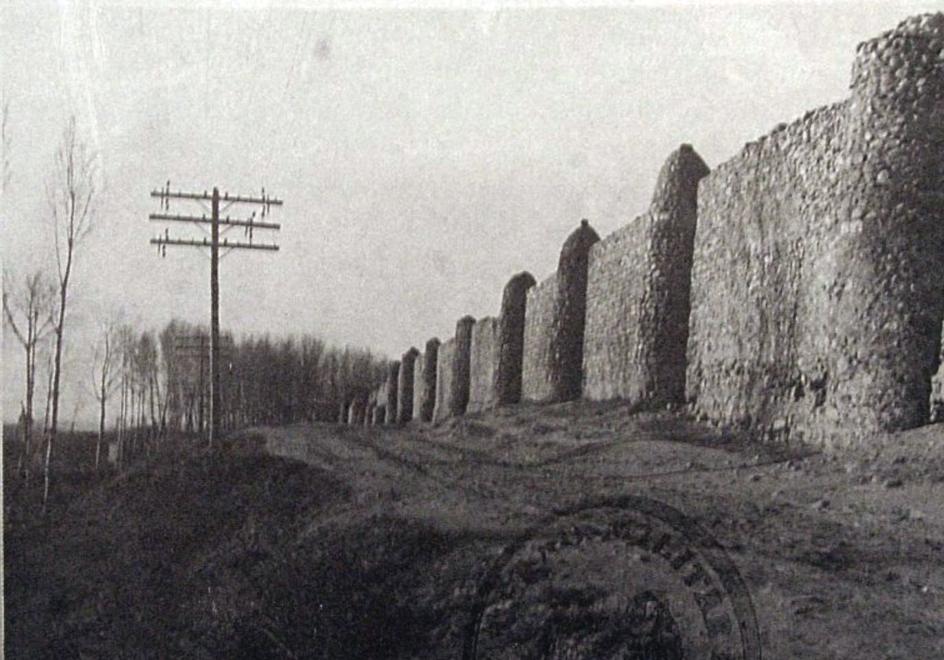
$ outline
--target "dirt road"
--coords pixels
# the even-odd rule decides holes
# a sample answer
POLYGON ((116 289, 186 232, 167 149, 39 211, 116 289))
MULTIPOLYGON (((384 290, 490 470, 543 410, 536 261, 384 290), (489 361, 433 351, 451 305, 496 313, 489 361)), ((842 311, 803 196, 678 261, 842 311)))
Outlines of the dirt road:
POLYGON ((326 530, 351 529, 371 520, 397 521, 461 542, 427 555, 411 549, 396 560, 422 576, 412 593, 438 616, 424 644, 442 644, 433 655, 479 657, 609 657, 944 658, 944 427, 929 427, 879 441, 867 454, 828 454, 728 437, 669 413, 631 415, 624 406, 580 403, 538 407, 521 406, 454 421, 435 429, 408 426, 402 429, 317 426, 262 429, 268 452, 312 464, 346 484, 352 493, 311 520, 305 534, 327 539, 326 530))

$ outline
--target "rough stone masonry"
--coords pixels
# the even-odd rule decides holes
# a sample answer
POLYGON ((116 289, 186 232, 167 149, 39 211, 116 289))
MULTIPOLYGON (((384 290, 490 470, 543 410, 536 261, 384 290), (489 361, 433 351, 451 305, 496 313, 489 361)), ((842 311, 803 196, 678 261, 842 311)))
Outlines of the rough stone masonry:
POLYGON ((435 403, 432 422, 439 423, 450 417, 450 402, 452 398, 452 394, 454 379, 454 362, 456 341, 454 336, 439 345, 438 354, 436 380, 435 403))
POLYGON ((940 277, 944 261, 944 13, 908 19, 897 28, 859 46, 852 71, 850 99, 815 111, 747 146, 739 155, 715 169, 701 184, 692 276, 687 396, 700 414, 716 420, 825 443, 854 442, 873 431, 906 429, 927 422, 931 377, 937 366, 944 310, 940 277))
POLYGON ((436 387, 438 354, 440 343, 439 339, 434 337, 426 342, 425 351, 416 359, 414 373, 414 411, 413 416, 415 420, 423 422, 432 422, 436 399, 436 387))
POLYGON ((396 424, 397 418, 398 402, 398 388, 400 365, 400 361, 394 361, 388 364, 388 371, 386 385, 386 402, 384 423, 388 425, 396 424))
POLYGON ((526 296, 526 309, 524 329, 524 339, 522 369, 522 399, 532 401, 551 400, 553 389, 549 367, 551 363, 550 352, 550 334, 552 330, 554 313, 556 308, 557 286, 557 274, 555 273, 529 290, 526 296))
POLYGON ((566 240, 561 250, 557 271, 553 279, 557 290, 552 294, 547 290, 552 286, 549 279, 528 292, 525 324, 523 384, 523 397, 530 400, 549 402, 569 401, 580 397, 582 384, 582 369, 587 287, 588 256, 590 248, 600 239, 587 220, 582 220, 580 225, 566 240))
POLYGON ((583 360, 583 394, 586 398, 600 400, 622 398, 637 404, 659 405, 684 401, 692 252, 696 224, 698 183, 710 171, 690 145, 683 145, 670 155, 662 168, 648 212, 591 247, 589 257, 586 320, 583 360))
POLYGON ((497 382, 500 352, 499 335, 499 319, 492 317, 484 317, 475 322, 472 331, 470 349, 470 384, 467 412, 478 412, 493 408, 498 404, 497 382))
POLYGON ((499 351, 499 362, 497 372, 496 395, 498 404, 512 404, 521 401, 526 305, 528 291, 537 284, 534 278, 529 272, 521 272, 512 277, 506 285, 503 291, 498 333, 499 351))
POLYGON ((397 424, 404 424, 410 421, 413 416, 414 378, 414 365, 419 351, 415 347, 411 347, 401 358, 398 376, 397 414, 396 418, 397 424))

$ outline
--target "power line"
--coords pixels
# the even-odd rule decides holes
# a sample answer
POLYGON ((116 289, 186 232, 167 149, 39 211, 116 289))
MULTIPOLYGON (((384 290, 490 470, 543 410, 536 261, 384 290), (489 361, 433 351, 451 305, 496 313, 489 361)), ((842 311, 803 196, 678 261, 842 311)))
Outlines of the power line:
MULTIPOLYGON (((279 245, 253 243, 254 230, 279 230, 282 226, 264 220, 273 207, 282 207, 283 200, 267 195, 263 187, 260 196, 221 194, 216 186, 211 191, 193 192, 171 191, 169 180, 163 189, 150 191, 151 197, 160 199, 162 211, 169 211, 171 200, 211 202, 211 217, 160 213, 150 214, 148 220, 192 223, 199 226, 210 224, 210 240, 171 237, 166 228, 164 235, 152 238, 149 243, 157 246, 161 256, 166 256, 167 246, 184 246, 210 249, 210 276, 211 312, 209 346, 210 388, 210 421, 208 433, 208 444, 213 447, 219 434, 222 415, 220 364, 221 353, 219 313, 219 251, 248 250, 278 251, 279 245), (255 210, 247 219, 234 219, 227 215, 223 220, 220 216, 220 202, 225 204, 224 210, 236 204, 246 204, 262 207, 257 222, 255 210), (228 228, 243 227, 248 241, 238 241, 220 240, 220 225, 228 228)), ((205 354, 202 337, 199 346, 180 346, 184 350, 198 350, 201 358, 205 354)))

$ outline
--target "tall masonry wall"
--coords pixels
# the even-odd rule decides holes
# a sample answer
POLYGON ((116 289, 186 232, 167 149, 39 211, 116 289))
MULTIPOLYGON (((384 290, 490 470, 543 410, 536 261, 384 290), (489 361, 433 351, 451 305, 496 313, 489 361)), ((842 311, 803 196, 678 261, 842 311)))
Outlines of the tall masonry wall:
POLYGON ((567 401, 580 398, 582 391, 583 346, 584 342, 589 253, 593 245, 599 241, 599 237, 585 218, 576 230, 567 238, 562 247, 557 270, 558 292, 550 340, 550 372, 553 401, 567 401))
POLYGON ((433 413, 436 401, 438 353, 440 345, 439 339, 434 337, 426 341, 425 350, 423 354, 421 374, 417 370, 417 379, 415 383, 415 392, 414 419, 423 422, 430 422, 433 418, 433 413))
POLYGON ((396 424, 397 420, 398 396, 398 391, 400 364, 399 360, 389 363, 386 389, 385 424, 390 425, 396 424))
POLYGON ((438 351, 436 379, 435 403, 432 420, 435 423, 439 423, 451 416, 450 403, 453 397, 454 377, 454 367, 456 348, 456 341, 453 336, 440 345, 438 351))
POLYGON ((472 331, 476 320, 470 316, 465 316, 457 321, 455 335, 455 351, 453 357, 453 379, 451 397, 449 401, 449 412, 451 416, 459 416, 465 413, 468 405, 470 393, 470 366, 472 331))
POLYGON ((499 359, 497 378, 497 404, 518 403, 521 398, 525 321, 527 293, 537 283, 529 272, 521 272, 512 277, 506 285, 503 291, 498 331, 499 359))
POLYGON ((553 395, 553 385, 550 373, 551 360, 550 355, 551 346, 550 341, 557 295, 557 277, 556 273, 528 290, 526 299, 522 372, 522 389, 521 396, 523 400, 538 401, 549 400, 553 395))
POLYGON ((697 185, 709 170, 702 160, 689 145, 683 145, 669 156, 661 171, 648 212, 590 248, 583 361, 583 394, 586 398, 600 400, 617 398, 654 405, 684 401, 691 267, 697 208, 697 185))
POLYGON ((817 442, 855 441, 873 431, 910 428, 927 421, 931 376, 937 367, 943 309, 939 279, 944 257, 944 14, 911 18, 894 30, 859 46, 854 66, 849 100, 817 110, 757 141, 707 176, 701 183, 692 275, 690 334, 688 344, 687 397, 703 416, 756 429, 795 434, 817 442))
POLYGON ((430 421, 422 419, 422 410, 424 402, 424 388, 423 375, 425 367, 426 353, 420 353, 416 358, 414 362, 414 374, 413 378, 414 388, 413 405, 412 418, 417 421, 430 421))
MULTIPOLYGON (((565 242, 556 273, 537 286, 529 276, 518 281, 507 309, 504 299, 500 319, 457 324, 456 336, 416 361, 413 410, 429 405, 429 416, 437 421, 497 402, 622 398, 646 404, 686 401, 699 416, 765 434, 793 436, 827 445, 858 442, 873 432, 910 428, 928 421, 930 402, 943 411, 944 370, 935 376, 941 362, 944 294, 938 282, 944 257, 944 13, 910 18, 893 30, 858 46, 848 100, 815 110, 757 140, 711 173, 691 148, 683 145, 664 164, 649 211, 602 242, 585 221, 565 242)), ((374 398, 374 420, 396 405, 396 394, 380 388, 374 398)))
POLYGON ((476 321, 472 329, 470 353, 470 385, 467 412, 478 412, 496 407, 498 400, 498 370, 500 354, 499 333, 499 319, 492 317, 485 317, 476 321))
POLYGON ((411 348, 401 356, 397 387, 398 391, 397 400, 397 411, 396 420, 399 425, 411 421, 413 417, 414 381, 414 364, 419 353, 415 346, 411 348))

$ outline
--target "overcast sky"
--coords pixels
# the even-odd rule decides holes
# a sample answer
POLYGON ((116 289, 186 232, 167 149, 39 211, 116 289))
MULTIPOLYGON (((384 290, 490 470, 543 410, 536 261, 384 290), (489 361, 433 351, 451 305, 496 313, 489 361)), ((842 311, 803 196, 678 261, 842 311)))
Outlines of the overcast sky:
MULTIPOLYGON (((2 5, 2 93, 10 108, 12 182, 2 201, 3 266, 21 273, 49 260, 49 226, 44 190, 64 124, 71 113, 100 159, 101 182, 92 234, 82 247, 74 280, 75 318, 70 331, 64 420, 69 421, 89 367, 81 365, 95 315, 118 307, 144 327, 158 328, 175 316, 200 324, 209 320, 208 259, 195 248, 171 248, 162 260, 147 240, 165 228, 146 219, 160 208, 148 193, 169 179, 173 188, 258 193, 262 186, 286 201, 272 219, 282 223, 279 253, 236 252, 221 262, 222 326, 238 334, 316 332, 332 343, 366 346, 393 357, 433 336, 448 337, 458 317, 496 314, 503 285, 517 271, 528 270, 540 280, 553 272, 562 240, 585 216, 603 236, 645 211, 662 160, 681 143, 691 143, 712 168, 735 154, 744 144, 811 109, 846 97, 854 47, 917 12, 944 10, 944 2, 726 4, 696 7, 679 3, 598 8, 410 9, 314 10, 301 3, 242 2, 238 9, 216 1, 196 9, 172 8, 173 3, 29 0, 2 5)), ((7 331, 3 345, 3 418, 15 418, 21 397, 22 354, 7 331)), ((172 235, 201 237, 197 229, 174 226, 172 235)), ((201 212, 199 206, 175 203, 172 212, 201 212)), ((93 416, 91 401, 79 408, 82 419, 93 416)))

